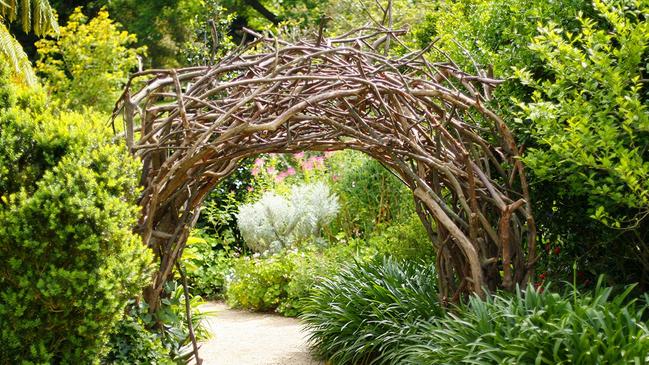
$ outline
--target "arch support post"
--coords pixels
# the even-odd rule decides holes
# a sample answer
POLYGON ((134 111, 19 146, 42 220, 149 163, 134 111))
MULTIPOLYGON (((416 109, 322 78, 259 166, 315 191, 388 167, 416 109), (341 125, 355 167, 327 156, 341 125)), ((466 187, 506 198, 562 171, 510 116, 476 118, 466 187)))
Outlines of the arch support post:
MULTIPOLYGON (((476 249, 472 243, 462 231, 446 214, 436 201, 422 188, 418 187, 414 191, 415 196, 420 199, 435 216, 440 224, 449 232, 453 239, 460 249, 469 265, 470 277, 459 279, 469 280, 473 292, 482 298, 484 295, 483 287, 485 287, 483 279, 483 275, 479 257, 476 249)), ((437 254, 441 254, 439 251, 437 254)))

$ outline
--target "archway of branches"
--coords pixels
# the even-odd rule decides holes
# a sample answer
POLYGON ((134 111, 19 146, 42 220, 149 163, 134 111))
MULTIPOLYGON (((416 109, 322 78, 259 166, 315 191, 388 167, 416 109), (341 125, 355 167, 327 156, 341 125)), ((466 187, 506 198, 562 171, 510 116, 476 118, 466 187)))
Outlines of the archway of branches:
POLYGON ((159 258, 159 266, 151 286, 145 290, 145 299, 154 308, 184 248, 188 236, 199 215, 201 203, 211 189, 231 173, 242 159, 263 153, 282 153, 309 150, 329 151, 347 149, 362 151, 379 161, 411 189, 417 210, 437 254, 436 259, 441 300, 452 301, 471 291, 482 295, 483 289, 511 289, 531 278, 535 258, 535 229, 523 168, 518 159, 518 149, 507 125, 484 105, 498 81, 488 78, 478 70, 474 76, 463 72, 451 61, 431 63, 424 56, 433 46, 395 58, 382 55, 376 48, 387 41, 399 44, 399 31, 357 29, 338 38, 303 41, 293 43, 250 32, 255 40, 238 49, 211 66, 140 72, 134 78, 148 77, 144 85, 136 89, 130 81, 115 111, 123 114, 126 144, 143 163, 141 204, 142 214, 137 230, 159 258))

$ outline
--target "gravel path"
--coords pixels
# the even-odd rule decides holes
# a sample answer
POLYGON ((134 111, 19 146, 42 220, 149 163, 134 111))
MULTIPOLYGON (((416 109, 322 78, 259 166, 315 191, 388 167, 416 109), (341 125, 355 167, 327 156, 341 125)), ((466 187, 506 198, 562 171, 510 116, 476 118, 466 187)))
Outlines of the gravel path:
POLYGON ((302 327, 298 320, 273 314, 255 313, 229 309, 224 303, 212 302, 201 307, 202 310, 216 312, 207 319, 207 324, 213 336, 210 340, 202 343, 199 352, 204 365, 321 365, 325 363, 313 359, 309 353, 306 344, 306 336, 302 331, 302 327))

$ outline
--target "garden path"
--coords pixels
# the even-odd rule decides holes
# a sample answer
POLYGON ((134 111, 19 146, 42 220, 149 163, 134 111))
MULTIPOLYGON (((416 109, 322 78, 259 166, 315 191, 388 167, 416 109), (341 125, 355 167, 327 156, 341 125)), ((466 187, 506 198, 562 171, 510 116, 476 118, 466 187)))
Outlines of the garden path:
POLYGON ((212 338, 202 343, 199 352, 204 365, 321 365, 325 363, 312 359, 306 344, 306 334, 302 331, 303 327, 297 319, 284 317, 274 314, 249 312, 229 309, 223 302, 211 302, 202 306, 200 310, 213 312, 207 319, 207 326, 212 334, 212 338))

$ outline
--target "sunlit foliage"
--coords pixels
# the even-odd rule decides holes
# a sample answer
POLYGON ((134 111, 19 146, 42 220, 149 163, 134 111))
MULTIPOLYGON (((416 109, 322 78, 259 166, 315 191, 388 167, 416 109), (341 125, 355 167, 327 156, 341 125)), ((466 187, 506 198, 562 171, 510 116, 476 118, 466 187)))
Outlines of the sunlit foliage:
POLYGON ((39 55, 37 71, 44 79, 48 90, 67 107, 79 110, 85 107, 107 112, 111 111, 131 71, 136 70, 138 65, 138 56, 144 53, 144 48, 130 48, 136 41, 136 36, 120 29, 121 27, 110 19, 107 11, 101 10, 95 18, 89 20, 82 12, 78 7, 71 16, 67 24, 60 28, 59 38, 39 40, 36 44, 39 55))

